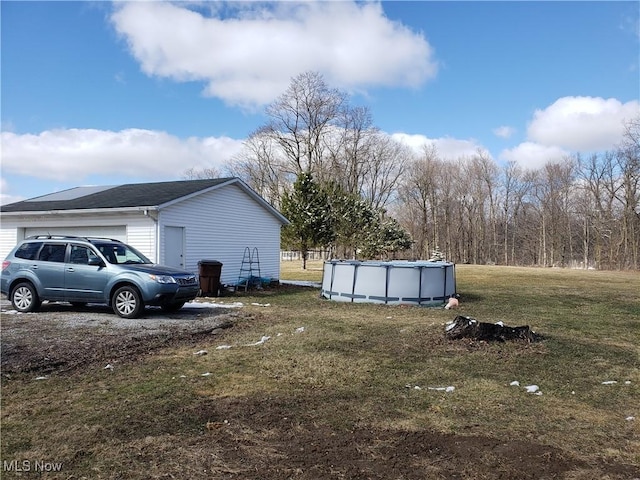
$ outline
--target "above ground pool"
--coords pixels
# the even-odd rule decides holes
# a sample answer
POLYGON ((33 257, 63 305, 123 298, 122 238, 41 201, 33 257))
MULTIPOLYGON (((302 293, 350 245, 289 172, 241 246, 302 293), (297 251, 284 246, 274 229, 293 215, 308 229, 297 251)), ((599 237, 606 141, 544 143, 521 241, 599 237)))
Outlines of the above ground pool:
POLYGON ((390 304, 408 304, 430 306, 438 306, 446 302, 450 296, 456 294, 455 267, 453 263, 445 262, 416 261, 351 261, 330 260, 324 262, 322 286, 322 296, 331 300, 347 302, 366 302, 390 304))

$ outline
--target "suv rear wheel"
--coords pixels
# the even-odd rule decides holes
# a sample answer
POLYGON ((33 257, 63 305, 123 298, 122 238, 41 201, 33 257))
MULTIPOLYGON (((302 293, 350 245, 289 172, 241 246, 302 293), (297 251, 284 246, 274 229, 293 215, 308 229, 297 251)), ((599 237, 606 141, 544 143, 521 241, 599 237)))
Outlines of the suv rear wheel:
POLYGON ((129 319, 138 317, 144 309, 144 304, 138 291, 135 287, 129 286, 123 286, 116 290, 112 298, 112 306, 115 313, 123 318, 129 318, 129 319))
POLYGON ((24 282, 17 285, 11 292, 11 301, 13 308, 19 312, 33 312, 39 309, 41 302, 36 291, 34 286, 28 282, 24 282))

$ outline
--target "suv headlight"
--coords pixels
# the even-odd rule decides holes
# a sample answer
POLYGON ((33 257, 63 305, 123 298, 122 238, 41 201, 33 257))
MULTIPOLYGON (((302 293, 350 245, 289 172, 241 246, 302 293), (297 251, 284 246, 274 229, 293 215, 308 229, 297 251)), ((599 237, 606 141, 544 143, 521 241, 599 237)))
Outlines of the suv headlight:
POLYGON ((159 275, 149 274, 149 277, 159 283, 166 284, 172 283, 176 283, 176 281, 174 277, 167 275, 159 275))

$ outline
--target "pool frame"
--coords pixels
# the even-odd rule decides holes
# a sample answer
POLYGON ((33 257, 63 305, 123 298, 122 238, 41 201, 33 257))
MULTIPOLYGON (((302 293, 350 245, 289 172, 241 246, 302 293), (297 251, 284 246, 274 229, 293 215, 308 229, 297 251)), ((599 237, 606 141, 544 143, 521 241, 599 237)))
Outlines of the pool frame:
POLYGON ((330 260, 324 262, 321 295, 329 300, 358 303, 406 304, 426 306, 438 306, 447 302, 448 298, 456 293, 455 264, 448 262, 410 261, 380 261, 330 260))

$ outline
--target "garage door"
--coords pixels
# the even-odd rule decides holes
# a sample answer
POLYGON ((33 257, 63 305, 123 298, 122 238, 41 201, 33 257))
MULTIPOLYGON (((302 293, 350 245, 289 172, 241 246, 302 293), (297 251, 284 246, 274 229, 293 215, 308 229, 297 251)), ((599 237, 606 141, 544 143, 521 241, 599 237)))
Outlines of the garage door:
POLYGON ((117 239, 126 242, 126 226, 122 225, 123 226, 98 226, 76 227, 55 227, 33 228, 25 228, 25 237, 36 235, 61 235, 80 236, 85 237, 89 236, 94 237, 100 237, 117 239))

